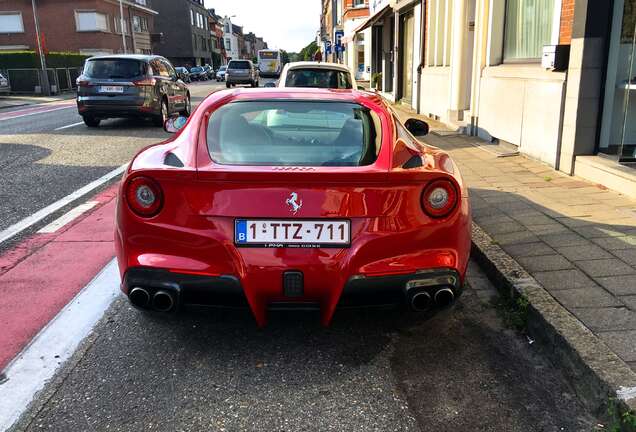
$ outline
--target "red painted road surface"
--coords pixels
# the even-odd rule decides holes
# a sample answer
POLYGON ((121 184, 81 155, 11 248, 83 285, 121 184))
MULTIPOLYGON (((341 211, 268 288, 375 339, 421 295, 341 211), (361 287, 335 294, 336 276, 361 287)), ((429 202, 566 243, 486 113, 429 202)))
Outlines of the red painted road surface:
POLYGON ((117 186, 113 186, 91 200, 100 202, 96 207, 53 234, 37 234, 0 256, 0 350, 0 370, 2 370, 59 311, 73 299, 114 256, 113 237, 115 209, 117 186))
POLYGON ((21 117, 22 116, 43 113, 60 110, 70 108, 76 106, 75 100, 70 102, 52 103, 42 104, 38 104, 35 106, 27 108, 23 108, 6 112, 0 113, 0 120, 4 120, 21 117))

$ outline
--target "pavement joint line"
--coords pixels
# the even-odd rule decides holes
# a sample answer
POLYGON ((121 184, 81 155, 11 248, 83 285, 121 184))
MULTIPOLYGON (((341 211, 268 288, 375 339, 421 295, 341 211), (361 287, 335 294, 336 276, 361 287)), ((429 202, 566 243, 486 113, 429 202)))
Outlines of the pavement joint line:
POLYGON ((472 224, 472 256, 487 276, 500 290, 514 297, 523 296, 528 300, 528 313, 527 330, 529 335, 542 346, 555 365, 559 366, 581 400, 593 411, 600 412, 606 407, 609 398, 615 398, 622 402, 622 408, 628 410, 636 410, 636 373, 591 330, 566 309, 533 277, 513 258, 498 245, 493 243, 492 239, 477 223, 472 224))
POLYGON ((0 232, 0 244, 1 244, 44 219, 45 218, 88 193, 121 174, 126 170, 128 163, 119 167, 59 200, 51 204, 0 232))
POLYGON ((96 201, 89 201, 72 209, 68 212, 52 222, 38 231, 38 233, 54 233, 97 205, 100 202, 96 201))
POLYGON ((84 122, 82 121, 80 122, 79 122, 72 124, 56 128, 54 131, 58 131, 63 130, 74 127, 84 124, 84 122))
POLYGON ((32 340, 9 364, 4 371, 7 381, 0 385, 0 398, 3 402, 0 406, 0 431, 8 430, 28 409, 35 397, 54 376, 57 371, 74 353, 81 343, 89 334, 111 304, 119 294, 119 275, 116 260, 113 258, 32 340))

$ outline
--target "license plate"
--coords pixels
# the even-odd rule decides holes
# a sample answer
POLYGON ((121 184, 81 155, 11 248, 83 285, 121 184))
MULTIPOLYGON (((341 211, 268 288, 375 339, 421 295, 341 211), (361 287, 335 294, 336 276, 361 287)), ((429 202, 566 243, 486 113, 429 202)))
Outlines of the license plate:
POLYGON ((100 86, 99 91, 102 93, 123 93, 125 87, 121 86, 100 86))
POLYGON ((235 224, 235 242, 236 246, 253 247, 276 248, 288 247, 299 248, 344 247, 350 246, 350 221, 346 220, 262 220, 236 219, 235 224))

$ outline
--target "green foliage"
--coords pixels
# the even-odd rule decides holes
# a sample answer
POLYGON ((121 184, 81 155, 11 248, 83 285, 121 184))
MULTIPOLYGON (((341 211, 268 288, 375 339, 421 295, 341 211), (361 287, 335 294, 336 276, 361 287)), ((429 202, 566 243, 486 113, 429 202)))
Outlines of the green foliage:
POLYGON ((505 326, 522 332, 526 330, 527 326, 528 312, 529 302, 525 296, 520 296, 515 298, 502 296, 493 301, 498 313, 503 320, 505 326))
POLYGON ((373 73, 371 79, 371 86, 379 90, 382 90, 382 73, 380 72, 375 72, 377 73, 373 73))
MULTIPOLYGON (((0 69, 41 68, 39 56, 33 51, 8 51, 0 53, 0 69)), ((47 68, 56 68, 79 67, 83 66, 84 62, 89 56, 68 52, 52 52, 46 55, 47 68)))
POLYGON ((281 62, 283 65, 289 63, 290 61, 290 57, 288 52, 284 50, 280 50, 281 54, 281 62))
POLYGON ((318 50, 318 46, 316 42, 317 41, 312 41, 312 42, 303 48, 299 53, 299 60, 304 61, 312 61, 317 50, 318 50))
POLYGON ((610 432, 636 432, 636 413, 629 411, 620 412, 615 399, 610 398, 607 411, 610 422, 607 429, 610 432))

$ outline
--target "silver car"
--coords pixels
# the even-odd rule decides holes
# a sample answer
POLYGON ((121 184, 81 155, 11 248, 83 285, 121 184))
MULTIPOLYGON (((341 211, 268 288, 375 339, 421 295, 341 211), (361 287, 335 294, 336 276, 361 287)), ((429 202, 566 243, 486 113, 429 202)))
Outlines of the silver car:
POLYGON ((225 77, 226 83, 226 87, 229 88, 238 84, 248 84, 254 87, 259 87, 259 74, 258 70, 250 60, 231 60, 228 65, 225 77))
POLYGON ((0 93, 8 93, 10 90, 8 80, 4 75, 0 73, 0 93))

